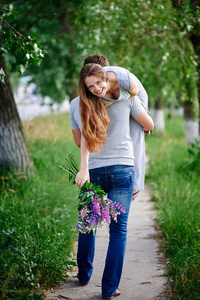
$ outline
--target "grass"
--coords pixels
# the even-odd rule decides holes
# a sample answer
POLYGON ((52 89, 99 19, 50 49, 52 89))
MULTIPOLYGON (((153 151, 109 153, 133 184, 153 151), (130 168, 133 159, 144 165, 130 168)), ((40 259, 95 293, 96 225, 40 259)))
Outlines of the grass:
POLYGON ((73 153, 78 162, 79 156, 79 150, 75 145, 71 133, 68 114, 39 118, 24 124, 25 132, 37 172, 33 174, 30 181, 23 174, 3 173, 0 179, 0 193, 1 197, 0 208, 0 291, 0 299, 43 299, 43 290, 51 285, 62 281, 70 268, 75 263, 72 257, 73 244, 77 237, 77 233, 75 229, 77 219, 78 189, 68 181, 68 175, 57 166, 62 163, 66 153, 73 153))
POLYGON ((147 181, 152 187, 153 193, 152 200, 155 201, 158 212, 157 221, 165 241, 165 253, 169 260, 167 267, 167 274, 170 276, 173 293, 172 299, 196 300, 200 298, 200 190, 199 186, 200 170, 200 148, 198 144, 194 145, 188 149, 183 134, 183 119, 178 116, 166 121, 166 132, 162 137, 155 133, 147 141, 147 148, 150 159, 150 164, 147 177, 147 181))
MULTIPOLYGON (((1 196, 0 211, 0 299, 43 299, 43 289, 63 280, 71 266, 75 264, 72 258, 73 243, 77 238, 77 233, 74 229, 77 219, 78 189, 68 181, 68 175, 58 167, 67 153, 73 153, 78 162, 79 156, 79 150, 75 145, 71 133, 68 114, 39 118, 24 124, 26 134, 35 166, 36 172, 29 181, 23 174, 2 174, 0 178, 0 192, 1 196)), ((147 178, 148 183, 152 186, 153 194, 152 199, 155 203, 159 213, 157 219, 160 229, 165 241, 165 252, 169 260, 166 273, 170 276, 174 299, 195 300, 200 299, 199 293, 200 289, 200 195, 199 183, 200 169, 199 148, 195 146, 188 151, 183 134, 183 121, 181 117, 174 117, 170 120, 166 120, 166 133, 161 137, 154 132, 151 138, 147 138, 147 148, 150 159, 150 165, 147 178)))

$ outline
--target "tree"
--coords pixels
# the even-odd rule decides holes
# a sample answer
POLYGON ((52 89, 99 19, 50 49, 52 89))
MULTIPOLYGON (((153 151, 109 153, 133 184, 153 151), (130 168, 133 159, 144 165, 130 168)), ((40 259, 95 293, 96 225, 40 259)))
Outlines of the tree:
POLYGON ((26 142, 21 121, 18 114, 11 87, 5 61, 4 55, 8 52, 12 53, 14 60, 14 64, 16 68, 20 69, 20 66, 26 66, 29 61, 39 62, 39 57, 42 53, 35 42, 31 38, 27 38, 19 33, 16 29, 7 22, 5 18, 7 11, 6 6, 0 5, 0 11, 4 13, 0 18, 2 25, 0 44, 0 72, 1 76, 0 87, 0 165, 1 169, 7 169, 28 174, 34 171, 34 167, 30 152, 26 142))
MULTIPOLYGON (((55 101, 61 102, 68 96, 72 98, 77 95, 78 74, 85 57, 93 53, 99 53, 108 57, 111 64, 125 67, 134 73, 141 81, 147 90, 152 108, 155 104, 164 117, 163 106, 169 103, 177 103, 176 95, 178 91, 185 100, 185 119, 187 115, 192 125, 197 124, 197 117, 195 113, 199 111, 197 99, 197 71, 199 71, 199 61, 197 60, 199 35, 198 30, 199 11, 196 0, 193 6, 189 0, 180 1, 176 0, 172 1, 151 0, 147 1, 131 0, 120 1, 104 0, 73 0, 69 2, 62 0, 54 2, 50 1, 48 6, 45 1, 26 1, 26 7, 23 0, 18 0, 13 2, 8 0, 3 3, 12 3, 12 8, 8 5, 0 5, 0 9, 4 12, 1 18, 4 27, 8 26, 12 30, 3 32, 1 37, 3 42, 1 49, 2 55, 6 51, 13 54, 9 57, 10 64, 15 68, 29 67, 24 74, 30 74, 37 85, 41 94, 50 96, 55 101), (28 33, 33 39, 35 36, 46 52, 39 69, 32 63, 43 54, 34 40, 25 37, 28 33)), ((195 133, 192 140, 197 136, 196 131, 192 128, 195 133)))
POLYGON ((4 78, 4 82, 0 82, 0 164, 1 168, 14 170, 18 172, 25 172, 27 175, 34 171, 33 161, 32 161, 29 149, 26 142, 21 121, 19 117, 18 113, 12 92, 8 76, 5 65, 5 61, 3 58, 0 62, 0 68, 5 74, 4 78))
POLYGON ((30 73, 37 84, 40 92, 44 96, 48 95, 55 101, 59 102, 65 99, 67 95, 74 95, 75 87, 73 78, 78 78, 77 74, 72 75, 77 69, 78 63, 76 41, 73 36, 73 28, 76 17, 76 11, 80 6, 84 4, 84 0, 74 0, 68 3, 62 0, 57 1, 55 5, 50 2, 48 6, 45 1, 26 1, 26 7, 23 0, 12 1, 4 0, 0 6, 2 30, 1 33, 2 44, 0 53, 1 57, 1 64, 0 75, 3 83, 1 83, 1 110, 0 131, 2 135, 0 143, 1 152, 0 159, 0 166, 14 170, 28 172, 33 170, 33 163, 23 134, 23 130, 15 104, 9 81, 8 73, 5 64, 5 54, 10 65, 10 69, 22 71, 29 69, 26 74, 30 73), (10 141, 8 135, 2 137, 11 122, 14 125, 10 129, 10 141), (36 41, 42 41, 44 52, 41 50, 36 41), (40 61, 40 58, 44 56, 45 51, 45 56, 39 68, 36 68, 40 61), (10 149, 11 144, 16 151, 5 151, 10 149), (21 139, 15 139, 17 135, 21 135, 21 139), (18 147, 22 151, 17 151, 18 147), (6 113, 11 111, 12 114, 6 113))
POLYGON ((190 143, 196 141, 194 140, 199 138, 199 117, 200 95, 200 79, 199 81, 200 63, 200 10, 199 1, 184 0, 182 1, 176 0, 172 0, 173 5, 177 24, 179 28, 180 32, 182 36, 182 47, 187 55, 184 56, 183 69, 186 76, 185 80, 186 94, 186 101, 184 101, 184 112, 185 134, 187 142, 190 143))
MULTIPOLYGON (((89 2, 84 9, 88 12, 87 16, 90 21, 90 27, 85 31, 86 27, 82 26, 81 33, 83 38, 82 43, 86 50, 91 49, 95 52, 99 50, 106 55, 113 64, 124 66, 135 74, 141 81, 147 90, 152 107, 156 104, 156 112, 154 116, 158 116, 158 123, 155 118, 156 127, 160 131, 164 131, 164 115, 163 108, 164 104, 171 102, 177 102, 175 95, 177 90, 181 84, 182 74, 182 68, 178 54, 178 42, 179 36, 176 34, 178 27, 173 18, 172 11, 172 4, 168 1, 131 1, 127 0, 122 2, 120 1, 99 1, 97 4, 96 1, 89 2)), ((80 14, 82 23, 84 20, 85 12, 83 10, 80 14)))
POLYGON ((45 55, 38 69, 35 65, 29 65, 24 74, 27 75, 31 75, 32 79, 37 85, 38 89, 42 96, 48 95, 52 100, 52 102, 60 102, 68 97, 72 99, 78 94, 78 74, 82 64, 82 57, 78 42, 79 38, 79 30, 76 24, 76 19, 77 11, 81 10, 86 0, 75 0, 68 2, 61 0, 52 3, 47 6, 45 1, 30 1, 28 6, 24 6, 23 1, 17 0, 14 5, 15 10, 23 14, 18 15, 17 25, 20 31, 24 34, 28 31, 31 36, 37 36, 38 41, 42 46, 45 51, 45 55), (24 22, 24 14, 26 18, 26 22, 24 22))
MULTIPOLYGON (((154 1, 131 1, 127 0, 122 2, 117 0, 111 1, 91 1, 85 6, 91 26, 87 30, 86 35, 86 27, 82 26, 82 34, 83 38, 89 36, 89 40, 85 38, 82 42, 86 49, 100 49, 109 56, 115 64, 119 64, 128 68, 142 81, 147 90, 150 100, 153 104, 158 103, 158 100, 162 99, 159 105, 168 103, 177 102, 176 95, 177 91, 181 91, 185 109, 185 128, 187 129, 189 123, 189 138, 187 133, 186 136, 187 141, 191 142, 198 137, 198 131, 197 116, 199 111, 197 101, 197 73, 199 70, 197 59, 199 52, 199 7, 197 1, 192 1, 186 0, 162 1, 158 0, 154 1), (176 11, 173 6, 173 2, 176 2, 176 11)), ((82 17, 81 22, 84 18, 85 12, 81 12, 82 17)))
POLYGON ((48 95, 55 101, 59 102, 65 99, 67 95, 72 95, 75 91, 73 78, 78 78, 77 74, 71 75, 77 69, 78 61, 78 56, 76 42, 73 37, 73 28, 75 20, 76 11, 80 6, 84 4, 84 0, 80 1, 75 0, 68 3, 62 0, 56 2, 54 7, 50 1, 48 6, 45 1, 26 1, 26 7, 23 0, 12 1, 4 0, 0 6, 2 29, 1 34, 2 44, 0 54, 1 65, 0 74, 2 80, 1 87, 1 109, 0 130, 1 134, 0 147, 1 151, 0 160, 0 165, 4 168, 8 168, 17 171, 29 172, 34 170, 33 165, 25 139, 21 122, 16 107, 11 89, 7 70, 5 64, 5 52, 12 70, 25 71, 29 65, 29 70, 24 73, 30 72, 37 85, 42 95, 48 95), (36 42, 35 36, 43 45, 45 56, 39 68, 36 67, 39 63, 44 54, 36 42), (5 135, 6 129, 10 134, 5 135), (13 149, 15 151, 7 151, 13 149))

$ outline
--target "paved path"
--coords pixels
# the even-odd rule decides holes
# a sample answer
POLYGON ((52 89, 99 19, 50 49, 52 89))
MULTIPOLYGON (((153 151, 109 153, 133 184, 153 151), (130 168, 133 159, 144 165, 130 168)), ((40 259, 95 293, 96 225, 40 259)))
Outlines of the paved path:
MULTIPOLYGON (((132 203, 129 217, 127 246, 123 272, 119 288, 120 288, 122 293, 121 296, 114 298, 118 300, 161 300, 168 299, 166 293, 163 293, 166 287, 167 278, 163 276, 165 267, 162 263, 163 254, 159 252, 159 246, 155 224, 153 219, 157 213, 152 209, 153 205, 150 199, 150 192, 147 186, 144 191, 141 191, 135 201, 132 203)), ((90 283, 86 286, 80 286, 76 278, 77 270, 71 273, 69 277, 65 283, 46 293, 46 300, 65 299, 79 300, 83 299, 87 300, 91 299, 96 300, 101 300, 101 281, 108 242, 108 232, 106 227, 98 230, 96 241, 96 248, 93 274, 90 283)))

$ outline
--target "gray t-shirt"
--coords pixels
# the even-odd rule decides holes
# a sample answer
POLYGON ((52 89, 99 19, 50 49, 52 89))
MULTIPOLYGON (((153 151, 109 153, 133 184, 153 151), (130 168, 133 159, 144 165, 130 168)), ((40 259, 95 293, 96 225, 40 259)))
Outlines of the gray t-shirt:
POLYGON ((70 119, 71 129, 73 130, 80 129, 82 133, 82 124, 80 115, 79 104, 79 97, 77 97, 73 99, 70 104, 70 119))
POLYGON ((108 127, 107 140, 106 144, 100 149, 98 153, 90 153, 89 158, 89 169, 113 165, 134 165, 134 158, 133 147, 130 135, 130 120, 131 116, 135 116, 139 114, 144 110, 138 97, 136 95, 135 97, 114 103, 106 108, 108 115, 112 123, 108 127))
MULTIPOLYGON (((133 146, 135 160, 134 161, 135 171, 135 175, 134 188, 140 190, 144 189, 145 171, 145 145, 144 132, 142 126, 135 120, 131 117, 130 124, 130 133, 133 146)), ((129 74, 130 72, 126 69, 121 67, 115 66, 109 66, 103 68, 108 72, 114 72, 117 77, 119 86, 120 93, 118 99, 114 100, 115 102, 124 100, 130 97, 130 93, 129 93, 131 86, 129 74)), ((136 76, 132 74, 138 87, 139 91, 137 95, 143 106, 147 111, 148 108, 148 96, 142 84, 136 76)), ((113 99, 105 98, 103 98, 104 103, 108 103, 111 101, 113 102, 113 99)))
MULTIPOLYGON (((103 68, 108 72, 113 72, 115 73, 117 77, 120 90, 120 94, 118 99, 117 99, 113 101, 117 101, 131 97, 129 92, 131 87, 129 74, 130 72, 126 69, 121 67, 115 66, 107 66, 103 68)), ((148 96, 142 84, 137 77, 133 74, 132 74, 138 87, 139 91, 137 95, 145 109, 148 109, 148 96)), ((109 102, 114 100, 112 99, 111 99, 104 97, 104 103, 108 103, 109 102)))
MULTIPOLYGON (((109 117, 112 123, 108 126, 107 141, 103 148, 100 149, 98 153, 90 153, 89 158, 89 169, 118 164, 121 165, 134 165, 134 161, 133 148, 131 139, 130 134, 130 118, 141 113, 144 109, 140 101, 137 96, 130 99, 126 99, 123 101, 118 101, 112 104, 106 108, 109 117)), ((70 111, 70 120, 72 129, 81 129, 82 131, 82 126, 79 111, 79 96, 71 102, 70 111)))

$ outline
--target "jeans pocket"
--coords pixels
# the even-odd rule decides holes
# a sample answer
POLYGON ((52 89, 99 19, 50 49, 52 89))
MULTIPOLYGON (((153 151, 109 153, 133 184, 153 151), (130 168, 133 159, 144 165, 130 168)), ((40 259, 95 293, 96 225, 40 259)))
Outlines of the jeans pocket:
POLYGON ((100 177, 94 176, 90 174, 90 180, 91 182, 96 184, 97 185, 101 185, 100 182, 100 177))
POLYGON ((129 193, 131 190, 133 182, 133 175, 130 171, 128 175, 127 173, 123 175, 124 174, 115 174, 111 175, 112 187, 112 188, 115 192, 124 193, 129 193))

